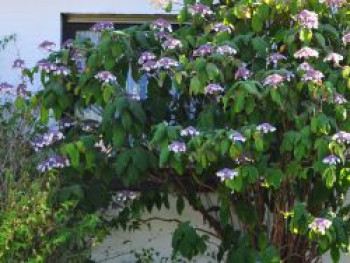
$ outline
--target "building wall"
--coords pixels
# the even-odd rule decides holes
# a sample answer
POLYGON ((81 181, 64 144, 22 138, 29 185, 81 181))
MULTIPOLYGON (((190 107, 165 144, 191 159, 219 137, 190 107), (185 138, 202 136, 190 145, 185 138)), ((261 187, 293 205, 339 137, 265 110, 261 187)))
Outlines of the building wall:
MULTIPOLYGON (((12 84, 17 84, 19 80, 18 73, 14 72, 11 67, 13 60, 19 56, 26 61, 27 66, 33 66, 37 61, 46 55, 36 47, 44 40, 49 40, 59 44, 61 40, 61 13, 87 13, 120 14, 149 14, 160 13, 160 11, 155 9, 150 6, 148 0, 35 0, 31 1, 27 0, 13 0, 9 1, 1 0, 2 2, 0 13, 0 37, 15 33, 17 37, 16 45, 11 44, 6 50, 6 52, 0 52, 0 82, 6 81, 12 84)), ((148 248, 153 247, 164 255, 171 255, 171 233, 176 229, 176 223, 172 223, 159 221, 152 221, 150 228, 147 226, 142 227, 139 231, 133 232, 113 231, 110 236, 106 238, 102 245, 93 250, 93 257, 98 262, 114 263, 126 262, 124 263, 134 262, 133 251, 138 251, 144 248, 148 248)), ((154 211, 151 215, 147 214, 145 218, 154 217, 159 217, 167 219, 175 218, 184 221, 191 221, 193 225, 210 230, 202 219, 201 215, 195 212, 187 207, 181 217, 176 214, 175 209, 169 210, 154 211)), ((197 258, 194 262, 209 262, 211 261, 209 256, 197 258)), ((343 262, 350 262, 349 258, 344 258, 343 262)), ((34 89, 40 88, 36 82, 34 89)), ((210 250, 215 250, 215 245, 212 245, 210 250)), ((323 262, 330 262, 329 257, 323 262)))

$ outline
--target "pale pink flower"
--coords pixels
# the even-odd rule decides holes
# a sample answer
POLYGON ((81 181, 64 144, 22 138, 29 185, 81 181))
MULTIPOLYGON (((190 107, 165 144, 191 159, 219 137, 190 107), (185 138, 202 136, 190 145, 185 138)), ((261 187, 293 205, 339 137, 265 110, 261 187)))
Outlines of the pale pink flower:
POLYGON ((282 83, 285 79, 284 77, 278 74, 273 74, 265 78, 264 82, 263 80, 263 85, 272 85, 276 87, 278 84, 282 83))
POLYGON ((345 58, 343 56, 337 53, 332 52, 332 53, 329 54, 325 57, 324 62, 329 61, 333 62, 334 65, 338 66, 340 61, 341 61, 345 58))
POLYGON ((222 23, 217 23, 213 26, 213 30, 216 32, 226 32, 230 34, 232 32, 232 28, 229 26, 225 25, 222 23))
POLYGON ((190 14, 195 15, 197 14, 203 17, 207 16, 205 15, 209 15, 213 14, 213 11, 208 6, 198 3, 189 7, 188 10, 190 14))
POLYGON ((336 165, 340 163, 341 163, 341 159, 337 156, 333 155, 331 155, 326 157, 321 161, 325 164, 332 165, 336 165))
POLYGON ((313 222, 309 224, 309 228, 314 231, 321 234, 321 235, 325 235, 327 230, 331 227, 332 223, 330 220, 323 218, 315 218, 313 222))
POLYGON ((208 84, 210 85, 206 86, 205 91, 206 94, 213 95, 223 92, 224 90, 220 85, 216 84, 208 84))
POLYGON ((182 44, 180 40, 173 38, 169 38, 162 44, 164 45, 162 45, 164 49, 168 49, 172 50, 176 49, 180 49, 182 48, 182 44))
POLYGON ((310 29, 314 28, 317 29, 318 27, 319 22, 318 19, 318 15, 314 12, 306 10, 302 10, 297 16, 297 19, 300 25, 305 28, 310 29))
POLYGON ((184 137, 191 136, 196 136, 200 134, 200 133, 197 129, 192 126, 190 126, 182 130, 181 131, 180 135, 184 137))
POLYGON ((294 54, 294 57, 297 58, 301 59, 302 58, 307 59, 311 57, 318 58, 319 56, 319 52, 311 48, 306 46, 299 50, 294 54))
POLYGON ((235 74, 235 79, 242 79, 246 80, 250 77, 252 76, 252 72, 246 68, 246 65, 242 65, 242 66, 238 68, 235 74))
POLYGON ((219 46, 216 50, 217 53, 223 55, 233 55, 237 54, 237 50, 228 45, 222 45, 224 46, 219 46))
POLYGON ((172 32, 172 28, 171 24, 167 21, 161 18, 157 19, 156 21, 152 22, 151 27, 151 28, 155 30, 166 31, 172 32))
POLYGON ((275 68, 276 67, 277 67, 278 62, 281 60, 285 60, 287 59, 286 56, 283 55, 279 53, 272 53, 272 55, 271 53, 267 59, 267 64, 268 66, 271 62, 275 68))
POLYGON ((101 82, 107 83, 111 83, 116 82, 116 78, 111 72, 107 71, 103 71, 99 72, 99 73, 95 75, 95 78, 101 82))
POLYGON ((231 180, 235 178, 237 175, 238 177, 238 172, 234 170, 227 168, 225 168, 221 170, 216 173, 217 177, 219 177, 222 182, 226 180, 231 180))
POLYGON ((316 83, 317 82, 322 82, 322 80, 324 77, 323 73, 317 70, 308 70, 302 77, 302 81, 306 82, 309 81, 316 83))
POLYGON ((334 95, 334 103, 340 105, 347 103, 347 100, 342 94, 336 93, 334 95))
POLYGON ((256 127, 257 131, 258 131, 265 134, 271 133, 276 131, 276 127, 275 127, 268 123, 263 123, 261 124, 256 127))
POLYGON ((186 144, 182 142, 178 141, 173 141, 168 147, 169 151, 176 153, 182 153, 186 152, 186 144))
POLYGON ((209 44, 204 44, 206 45, 202 45, 197 49, 193 51, 193 56, 203 56, 212 54, 214 52, 214 48, 213 46, 209 44))
POLYGON ((304 62, 298 66, 297 70, 300 71, 300 70, 305 71, 314 70, 314 69, 309 63, 305 62, 304 62))
POLYGON ((346 45, 350 43, 350 32, 346 34, 345 34, 342 39, 342 40, 345 46, 346 45))

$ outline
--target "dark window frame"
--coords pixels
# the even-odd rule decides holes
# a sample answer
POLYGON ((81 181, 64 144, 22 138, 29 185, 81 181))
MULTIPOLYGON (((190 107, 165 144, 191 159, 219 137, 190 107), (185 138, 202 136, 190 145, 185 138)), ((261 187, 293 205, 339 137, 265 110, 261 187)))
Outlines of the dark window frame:
POLYGON ((149 23, 159 18, 163 18, 173 24, 177 24, 177 16, 173 14, 86 14, 66 13, 62 13, 61 16, 61 43, 63 43, 69 39, 74 39, 77 31, 86 31, 90 29, 92 25, 98 22, 111 22, 115 24, 115 28, 121 30, 133 26, 145 23, 149 23))

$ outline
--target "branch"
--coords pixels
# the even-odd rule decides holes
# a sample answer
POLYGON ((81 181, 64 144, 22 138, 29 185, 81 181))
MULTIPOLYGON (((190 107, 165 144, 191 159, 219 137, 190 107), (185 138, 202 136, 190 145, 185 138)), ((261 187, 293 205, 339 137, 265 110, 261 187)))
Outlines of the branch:
MULTIPOLYGON (((152 218, 143 219, 139 219, 137 220, 143 223, 147 223, 151 221, 160 221, 164 222, 177 223, 179 224, 184 223, 183 221, 176 219, 169 218, 171 219, 156 217, 150 217, 152 218)), ((220 237, 216 234, 208 230, 201 228, 197 227, 193 228, 198 231, 200 231, 207 234, 212 236, 218 239, 220 239, 220 237)))

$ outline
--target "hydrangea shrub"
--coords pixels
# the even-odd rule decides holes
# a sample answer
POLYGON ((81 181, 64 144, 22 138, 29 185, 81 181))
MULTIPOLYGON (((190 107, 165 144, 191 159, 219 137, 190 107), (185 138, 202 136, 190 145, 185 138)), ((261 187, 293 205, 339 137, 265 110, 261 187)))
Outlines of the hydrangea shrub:
MULTIPOLYGON (((344 201, 350 184, 349 156, 350 124, 348 116, 350 81, 350 30, 349 5, 346 1, 250 0, 233 1, 185 0, 178 17, 179 28, 175 30, 170 22, 163 19, 121 31, 116 31, 111 23, 97 23, 90 30, 103 33, 99 45, 71 40, 58 50, 53 43, 46 41, 40 46, 50 52, 47 59, 39 62, 34 72, 39 70, 44 87, 33 102, 41 107, 41 119, 48 122, 50 110, 58 121, 68 120, 69 126, 61 125, 62 135, 48 133, 34 143, 36 148, 49 145, 57 146, 56 155, 40 166, 42 172, 52 169, 63 169, 62 176, 68 184, 80 184, 85 193, 81 203, 82 209, 97 209, 107 204, 112 187, 139 189, 141 195, 112 222, 124 227, 138 220, 142 211, 169 205, 167 195, 171 193, 178 195, 177 208, 181 214, 185 198, 213 229, 213 235, 221 241, 216 259, 231 262, 312 262, 330 249, 333 260, 337 263, 341 251, 347 251, 349 243, 349 205, 344 201), (200 196, 213 192, 217 197, 216 204, 210 206, 200 196)), ((207 238, 189 224, 183 223, 173 235, 173 247, 175 252, 191 258, 205 251, 207 238)), ((165 1, 167 10, 171 10, 172 1, 165 1)))

